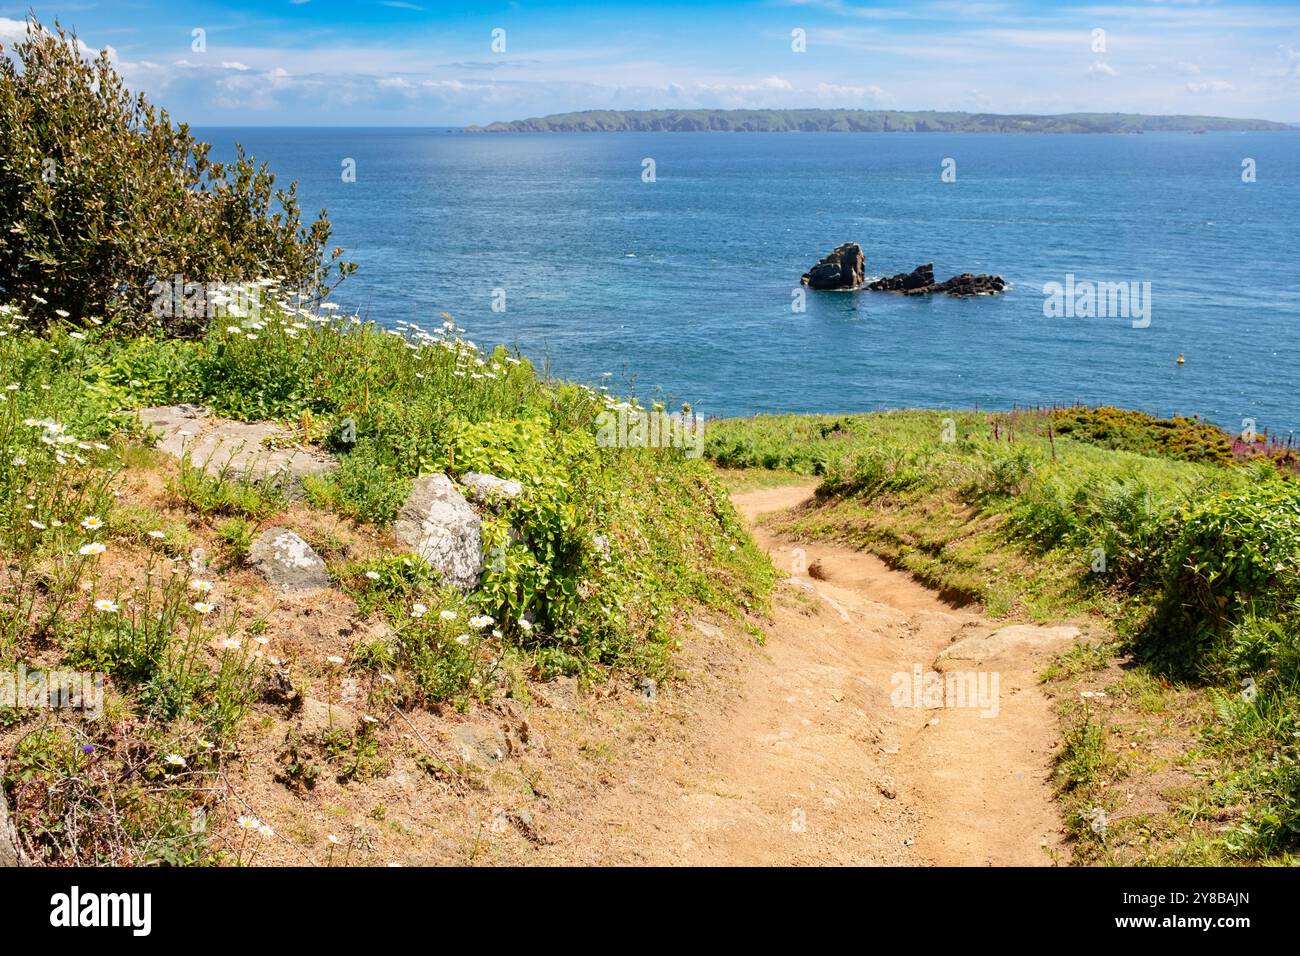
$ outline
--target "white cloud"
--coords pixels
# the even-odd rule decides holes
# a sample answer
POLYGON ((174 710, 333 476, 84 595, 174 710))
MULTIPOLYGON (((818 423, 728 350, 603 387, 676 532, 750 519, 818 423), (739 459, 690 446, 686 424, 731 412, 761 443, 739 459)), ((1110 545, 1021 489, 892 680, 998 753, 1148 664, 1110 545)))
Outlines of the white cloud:
POLYGON ((1291 75, 1300 76, 1300 52, 1294 45, 1288 45, 1280 48, 1281 52, 1287 63, 1287 73, 1291 75))
POLYGON ((24 21, 0 17, 0 42, 9 45, 24 38, 26 33, 26 25, 24 21))
MULTIPOLYGON (((974 13, 956 0, 927 0, 865 12, 860 0, 785 1, 807 13, 809 56, 788 55, 788 31, 746 26, 687 45, 647 24, 644 29, 562 34, 535 37, 526 52, 485 58, 481 36, 471 42, 412 17, 399 17, 411 25, 387 34, 349 34, 344 23, 309 37, 271 29, 227 34, 218 55, 175 59, 176 45, 149 46, 117 39, 135 62, 118 64, 129 85, 195 125, 237 122, 239 110, 264 110, 268 123, 479 123, 581 109, 842 107, 976 110, 1008 114, 1084 111, 1187 112, 1191 95, 1215 95, 1214 111, 1229 115, 1293 119, 1300 64, 1294 15, 1286 31, 1270 26, 1282 16, 1277 7, 1200 5, 1181 18, 1169 4, 1052 8, 1011 4, 974 13), (1091 51, 1091 26, 1105 25, 1108 45, 1104 54, 1091 51), (755 42, 766 44, 767 54, 755 55, 755 42)), ((24 35, 24 22, 0 17, 0 42, 24 35)), ((425 0, 406 5, 439 10, 425 0)))

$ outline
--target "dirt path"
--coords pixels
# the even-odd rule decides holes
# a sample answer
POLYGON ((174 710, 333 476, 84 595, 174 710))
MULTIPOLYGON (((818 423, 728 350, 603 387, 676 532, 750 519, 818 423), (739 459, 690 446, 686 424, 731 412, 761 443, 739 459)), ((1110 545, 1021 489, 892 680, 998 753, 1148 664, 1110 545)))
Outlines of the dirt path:
MULTIPOLYGON (((1019 641, 987 647, 997 628, 975 610, 955 608, 869 554, 818 542, 797 546, 770 535, 759 519, 763 513, 800 506, 812 493, 808 486, 736 494, 733 499, 777 567, 791 572, 774 594, 772 618, 759 632, 729 619, 692 618, 675 659, 680 677, 662 688, 633 689, 624 681, 604 681, 583 691, 571 678, 537 690, 539 697, 496 701, 465 716, 413 709, 392 724, 391 767, 373 781, 346 785, 325 774, 305 793, 283 784, 286 723, 249 735, 238 770, 227 775, 232 810, 271 822, 278 840, 259 849, 258 863, 296 865, 333 859, 326 834, 342 834, 346 859, 358 864, 679 864, 1043 865, 1060 849, 1060 832, 1048 777, 1056 726, 1035 677, 1047 658, 1043 643, 1069 639, 1046 628, 1018 629, 1019 641), (895 690, 934 668, 998 678, 997 695, 960 708, 896 699, 895 690), (428 753, 459 769, 448 771, 416 759, 428 753)), ((313 618, 323 640, 339 626, 327 612, 313 618)))
MULTIPOLYGON (((620 752, 585 793, 580 812, 554 814, 542 862, 715 864, 1048 865, 1061 846, 1060 832, 1048 774, 1056 726, 1035 678, 1046 658, 1043 651, 1014 648, 987 662, 953 661, 949 666, 997 673, 996 716, 981 717, 980 709, 895 706, 896 675, 931 671, 940 652, 957 640, 986 637, 997 629, 979 613, 946 605, 931 591, 865 553, 825 544, 792 545, 768 534, 755 520, 766 512, 798 506, 811 495, 811 487, 785 487, 738 494, 734 500, 779 569, 814 569, 817 579, 796 572, 781 586, 764 648, 714 646, 713 656, 691 660, 683 689, 663 696, 670 716, 609 728, 620 752)), ((707 636, 720 638, 717 628, 699 624, 707 636)))
MULTIPOLYGON (((899 708, 883 692, 899 686, 893 675, 917 669, 931 671, 940 652, 956 640, 975 640, 996 630, 977 611, 952 608, 928 589, 868 553, 817 543, 792 546, 756 527, 755 540, 768 549, 778 567, 818 568, 820 580, 794 574, 792 581, 845 609, 830 639, 850 651, 860 679, 870 683, 887 729, 879 747, 898 786, 898 797, 917 815, 917 862, 947 865, 1047 865, 1061 845, 1060 827, 1052 794, 1049 770, 1057 727, 1036 679, 1047 656, 1040 650, 1014 650, 984 664, 954 661, 950 667, 996 671, 998 677, 996 715, 991 707, 899 708)), ((736 505, 752 526, 762 513, 796 507, 812 495, 812 487, 785 487, 736 496, 736 505)))

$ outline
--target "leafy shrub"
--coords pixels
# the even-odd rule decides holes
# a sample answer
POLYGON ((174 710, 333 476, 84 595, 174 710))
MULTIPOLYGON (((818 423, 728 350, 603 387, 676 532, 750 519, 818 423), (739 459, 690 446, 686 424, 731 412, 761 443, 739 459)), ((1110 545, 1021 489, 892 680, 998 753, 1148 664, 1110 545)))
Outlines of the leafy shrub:
POLYGON ((367 561, 355 562, 330 569, 331 576, 353 596, 361 613, 365 615, 382 608, 390 619, 401 620, 407 616, 411 603, 424 592, 432 590, 436 582, 436 574, 427 561, 415 554, 397 554, 378 557, 367 561))
MULTIPOLYGON (((157 292, 154 284, 180 274, 186 282, 241 282, 279 274, 292 285, 313 292, 322 292, 335 265, 343 276, 353 267, 340 261, 341 249, 325 256, 331 226, 324 214, 309 226, 302 226, 295 185, 278 190, 266 166, 257 167, 240 149, 234 164, 211 162, 209 145, 196 141, 185 124, 174 127, 168 115, 127 90, 105 50, 91 61, 82 56, 76 36, 57 25, 51 32, 32 19, 26 37, 0 58, 0 221, 0 291, 28 306, 29 320, 38 327, 58 322, 63 315, 80 327, 108 318, 137 329, 145 324, 157 292)), ((166 320, 167 334, 189 334, 203 327, 203 317, 166 320)))
POLYGON ((257 530, 256 523, 237 517, 232 517, 219 522, 216 527, 217 535, 225 547, 232 565, 240 565, 248 559, 257 530))
POLYGON ((602 527, 603 486, 595 436, 589 431, 555 431, 542 419, 458 424, 451 434, 451 461, 456 472, 480 471, 523 483, 525 492, 509 506, 510 521, 488 522, 486 533, 489 559, 482 587, 490 613, 526 635, 534 625, 552 636, 574 631, 576 622, 584 619, 582 581, 598 575, 593 538, 602 527))
POLYGON ((1107 745, 1107 728, 1104 722, 1098 719, 1085 704, 1070 707, 1061 749, 1056 759, 1058 780, 1063 789, 1068 790, 1092 784, 1106 770, 1113 768, 1115 761, 1107 745))
POLYGON ((203 515, 218 514, 241 516, 257 520, 265 518, 281 507, 286 499, 286 480, 285 475, 271 472, 263 477, 247 481, 233 470, 228 463, 221 465, 214 475, 206 470, 207 462, 195 464, 187 451, 180 462, 179 476, 172 482, 172 490, 198 512, 203 515))
POLYGON ((1202 677, 1234 672, 1232 636, 1235 626, 1256 614, 1290 614, 1300 596, 1300 483, 1276 480, 1217 495, 1189 506, 1178 518, 1178 527, 1165 556, 1163 594, 1157 613, 1141 636, 1139 646, 1145 656, 1176 671, 1202 677))
POLYGON ((1077 406, 1053 410, 1052 419, 1057 435, 1107 448, 1192 462, 1229 463, 1233 460, 1231 437, 1217 426, 1200 420, 1181 417, 1162 419, 1137 411, 1106 406, 1096 407, 1077 406))
POLYGON ((396 473, 391 465, 378 459, 373 443, 368 442, 355 451, 342 457, 339 467, 322 477, 309 476, 304 482, 307 497, 313 504, 360 521, 387 524, 395 518, 409 491, 410 481, 396 473))
POLYGON ((1034 468, 1034 458, 1028 451, 1021 449, 1009 454, 1001 454, 994 456, 989 464, 980 488, 981 494, 986 497, 1003 497, 1014 496, 1021 491, 1033 472, 1034 468))

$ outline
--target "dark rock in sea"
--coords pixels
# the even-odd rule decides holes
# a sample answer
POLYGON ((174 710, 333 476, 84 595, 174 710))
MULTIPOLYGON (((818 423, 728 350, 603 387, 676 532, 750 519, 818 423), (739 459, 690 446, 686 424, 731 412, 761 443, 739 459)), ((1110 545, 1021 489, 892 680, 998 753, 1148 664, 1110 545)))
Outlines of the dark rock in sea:
POLYGON ((880 279, 867 285, 868 289, 874 291, 885 291, 909 293, 922 293, 931 291, 935 284, 932 262, 918 266, 910 273, 904 273, 889 277, 880 279))
POLYGON ((994 275, 963 273, 936 285, 933 291, 955 296, 989 295, 1001 293, 1005 288, 1005 283, 1002 277, 994 275))
POLYGON ((903 273, 877 280, 865 286, 868 290, 895 292, 907 295, 920 295, 940 293, 956 296, 991 295, 1004 291, 1006 282, 999 276, 964 273, 941 282, 935 282, 932 262, 919 266, 910 273, 903 273))
POLYGON ((839 246, 813 266, 801 279, 802 284, 818 290, 848 290, 861 288, 864 282, 865 258, 859 244, 850 242, 839 246))

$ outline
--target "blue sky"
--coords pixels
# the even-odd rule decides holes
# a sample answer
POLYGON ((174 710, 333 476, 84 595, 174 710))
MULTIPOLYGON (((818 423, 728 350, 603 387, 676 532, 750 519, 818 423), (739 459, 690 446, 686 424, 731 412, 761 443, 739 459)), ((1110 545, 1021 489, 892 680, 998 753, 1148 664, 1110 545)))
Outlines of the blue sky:
MULTIPOLYGON (((130 84, 192 124, 459 125, 588 108, 833 107, 1032 112, 1108 111, 1209 114, 1300 121, 1300 3, 1287 2, 1114 2, 1063 3, 932 0, 903 4, 826 0, 763 0, 751 3, 667 2, 440 2, 436 0, 177 0, 164 3, 128 0, 30 2, 37 18, 72 25, 89 47, 108 47, 130 84), (794 29, 805 31, 806 52, 792 51, 794 29), (493 50, 493 30, 504 30, 505 50, 493 50), (195 49, 194 30, 203 30, 204 49, 195 49)), ((8 46, 19 33, 29 5, 0 1, 0 42, 8 46)))

